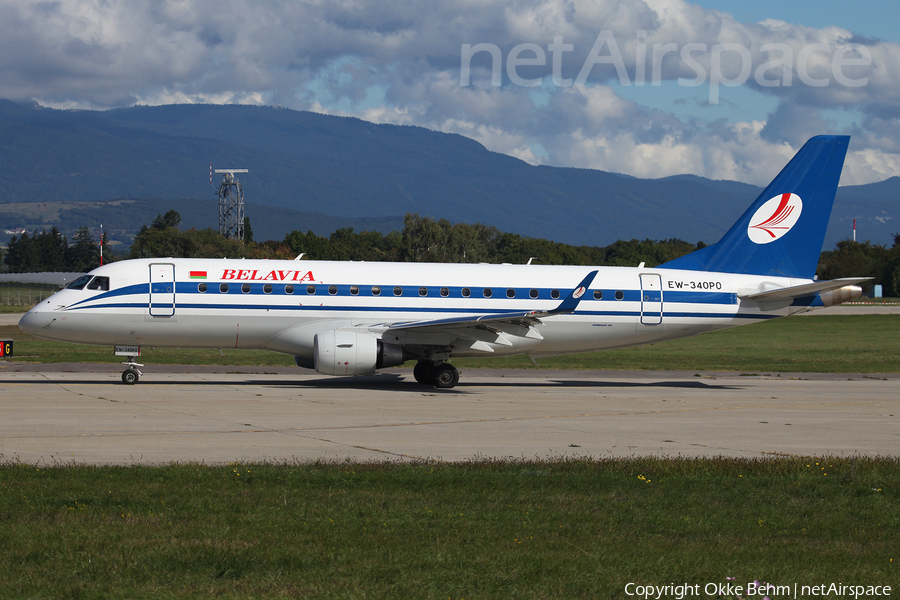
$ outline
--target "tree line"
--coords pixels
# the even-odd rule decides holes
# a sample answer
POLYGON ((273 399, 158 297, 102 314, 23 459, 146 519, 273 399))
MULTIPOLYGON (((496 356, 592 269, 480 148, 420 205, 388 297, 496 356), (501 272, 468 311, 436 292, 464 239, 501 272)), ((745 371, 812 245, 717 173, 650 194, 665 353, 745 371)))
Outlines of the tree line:
MULTIPOLYGON (((15 235, 10 239, 4 258, 7 272, 14 273, 39 272, 87 272, 99 266, 101 253, 99 243, 87 227, 78 228, 74 236, 71 245, 66 237, 54 226, 49 231, 43 230, 39 233, 15 235)), ((109 254, 104 233, 104 255, 109 254)))
MULTIPOLYGON (((651 268, 706 246, 702 241, 694 244, 678 239, 658 240, 620 240, 607 246, 576 246, 504 232, 485 224, 451 223, 445 219, 436 220, 413 213, 405 215, 403 229, 385 234, 377 232, 356 232, 351 228, 340 229, 327 236, 293 230, 283 240, 253 241, 249 222, 245 222, 245 240, 226 239, 212 228, 183 230, 179 228, 181 218, 178 211, 172 210, 141 227, 126 258, 175 257, 293 259, 302 254, 308 259, 401 262, 520 263, 613 266, 635 266, 642 262, 651 268)), ((12 237, 4 260, 9 272, 88 271, 99 266, 99 244, 87 228, 78 229, 71 243, 55 229, 12 237)), ((842 240, 834 249, 821 254, 817 274, 820 279, 860 276, 874 277, 872 284, 882 284, 884 296, 900 297, 900 234, 895 234, 892 248, 877 244, 842 240)), ((116 258, 104 247, 105 260, 110 261, 116 258)))
POLYGON ((177 226, 180 219, 175 211, 170 211, 139 231, 131 248, 130 258, 170 256, 175 257, 275 258, 292 259, 302 254, 309 259, 404 262, 516 263, 591 265, 636 265, 641 262, 654 266, 706 246, 702 242, 697 245, 675 239, 659 241, 647 240, 618 241, 607 247, 576 246, 499 231, 496 227, 480 224, 451 223, 445 219, 436 220, 413 213, 405 215, 403 230, 382 234, 378 232, 356 232, 351 228, 340 229, 325 237, 311 232, 292 231, 281 241, 253 242, 250 228, 245 226, 245 240, 227 240, 211 229, 182 231, 177 226))
POLYGON ((838 242, 834 250, 821 252, 817 274, 821 280, 861 276, 874 278, 869 285, 882 285, 884 297, 900 297, 900 234, 894 234, 892 247, 867 242, 855 242, 851 240, 845 240, 838 242))

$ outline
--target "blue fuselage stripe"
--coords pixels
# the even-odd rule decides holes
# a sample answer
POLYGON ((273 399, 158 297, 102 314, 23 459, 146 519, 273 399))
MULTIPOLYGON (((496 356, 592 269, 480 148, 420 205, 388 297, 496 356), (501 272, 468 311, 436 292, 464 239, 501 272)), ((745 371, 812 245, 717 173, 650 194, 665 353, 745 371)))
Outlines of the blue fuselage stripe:
MULTIPOLYGON (((502 314, 515 309, 508 307, 498 308, 476 307, 411 306, 407 305, 387 306, 383 304, 379 306, 323 305, 314 303, 305 305, 263 304, 240 304, 181 302, 176 301, 175 306, 178 310, 243 311, 282 311, 293 312, 328 311, 344 313, 349 312, 360 312, 454 314, 476 313, 483 314, 502 314)), ((662 314, 659 310, 642 312, 645 317, 683 318, 766 319, 770 316, 751 313, 696 311, 706 304, 701 302, 673 302, 666 304, 662 314)), ((597 310, 601 302, 583 302, 574 314, 583 316, 606 317, 640 317, 641 310, 597 310)), ((68 307, 67 310, 97 310, 119 308, 148 309, 148 302, 144 300, 135 302, 106 302, 94 304, 81 303, 68 307)), ((154 304, 154 307, 172 309, 172 303, 154 304)))

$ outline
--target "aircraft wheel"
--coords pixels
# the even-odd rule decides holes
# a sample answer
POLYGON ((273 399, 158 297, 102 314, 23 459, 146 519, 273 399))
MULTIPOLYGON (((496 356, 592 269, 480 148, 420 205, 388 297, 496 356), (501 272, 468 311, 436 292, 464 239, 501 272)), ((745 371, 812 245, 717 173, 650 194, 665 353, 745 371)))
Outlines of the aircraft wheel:
POLYGON ((136 369, 130 368, 125 370, 122 374, 122 381, 128 385, 132 385, 138 382, 140 377, 140 372, 136 369))
POLYGON ((433 383, 432 372, 433 367, 430 361, 421 360, 416 363, 413 372, 414 378, 418 383, 427 384, 433 383))
POLYGON ((458 370, 452 365, 448 363, 442 363, 433 369, 432 374, 434 385, 438 388, 451 388, 458 384, 459 378, 458 370))

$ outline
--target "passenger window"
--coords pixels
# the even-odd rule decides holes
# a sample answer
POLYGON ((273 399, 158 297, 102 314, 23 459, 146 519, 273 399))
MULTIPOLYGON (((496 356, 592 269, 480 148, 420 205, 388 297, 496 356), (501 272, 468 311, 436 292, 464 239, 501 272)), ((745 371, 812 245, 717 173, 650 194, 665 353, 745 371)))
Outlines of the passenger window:
POLYGON ((357 295, 359 294, 359 290, 358 286, 354 286, 356 285, 350 287, 350 293, 353 295, 357 295))
POLYGON ((337 286, 333 285, 330 285, 328 289, 328 293, 331 295, 336 295, 337 293, 337 286))
POLYGON ((538 294, 538 290, 534 289, 531 289, 529 293, 530 298, 538 298, 539 292, 538 294))
POLYGON ((381 290, 380 286, 372 286, 372 290, 371 291, 373 296, 380 296, 381 292, 381 290))
POLYGON ((80 277, 68 285, 66 289, 71 289, 82 290, 91 280, 93 276, 89 275, 85 275, 80 277))
POLYGON ((442 297, 446 297, 449 296, 449 289, 445 287, 441 287, 443 288, 440 288, 440 294, 442 297))
POLYGON ((470 289, 468 288, 462 288, 461 293, 462 296, 465 297, 469 297, 470 295, 470 289))
POLYGON ((426 287, 420 287, 418 291, 419 295, 424 297, 425 295, 426 297, 428 292, 426 287))
POLYGON ((402 294, 402 288, 398 286, 393 288, 393 294, 396 296, 401 296, 402 294))
POLYGON ((622 291, 616 291, 615 294, 615 299, 618 300, 623 300, 624 296, 624 292, 622 291))
POLYGON ((289 285, 285 285, 285 294, 292 295, 294 292, 294 287, 295 286, 287 284, 289 285))
POLYGON ((507 290, 506 294, 508 298, 514 298, 516 294, 514 289, 507 289, 507 290))
POLYGON ((307 294, 310 295, 315 295, 316 293, 316 286, 314 285, 308 285, 307 288, 307 294))
POLYGON ((560 293, 559 290, 555 289, 554 289, 552 290, 551 291, 551 298, 553 299, 557 299, 560 297, 560 293))
POLYGON ((207 292, 207 284, 205 283, 201 283, 199 284, 198 285, 198 292, 203 293, 207 292))
POLYGON ((492 295, 492 290, 489 288, 484 288, 483 293, 484 297, 486 298, 490 298, 492 295))
POLYGON ((220 284, 219 289, 221 293, 228 293, 229 289, 229 285, 227 283, 224 283, 220 284))
POLYGON ((263 286, 263 290, 265 294, 271 294, 273 290, 273 286, 270 284, 266 284, 263 286))
POLYGON ((251 291, 251 287, 249 283, 246 283, 242 284, 241 289, 242 293, 246 294, 250 292, 251 291))
POLYGON ((596 290, 593 292, 593 296, 595 300, 601 300, 603 296, 602 290, 596 290))

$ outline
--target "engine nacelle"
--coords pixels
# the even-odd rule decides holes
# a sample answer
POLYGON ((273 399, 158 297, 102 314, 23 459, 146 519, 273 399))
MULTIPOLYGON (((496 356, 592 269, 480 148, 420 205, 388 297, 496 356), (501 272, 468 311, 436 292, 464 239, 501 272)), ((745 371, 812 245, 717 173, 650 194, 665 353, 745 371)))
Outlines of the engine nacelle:
POLYGON ((314 336, 314 367, 317 372, 328 375, 348 376, 369 374, 380 368, 401 365, 404 361, 404 353, 401 346, 386 344, 369 334, 342 330, 333 330, 319 333, 314 336))

